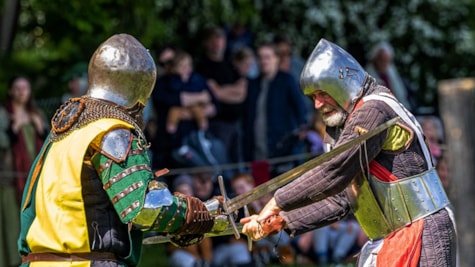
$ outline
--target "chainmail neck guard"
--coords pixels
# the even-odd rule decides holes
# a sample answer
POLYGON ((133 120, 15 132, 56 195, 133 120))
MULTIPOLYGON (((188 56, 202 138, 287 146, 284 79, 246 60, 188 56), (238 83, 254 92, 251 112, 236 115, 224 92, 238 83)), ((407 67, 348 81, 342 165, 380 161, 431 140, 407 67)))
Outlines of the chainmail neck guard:
POLYGON ((118 119, 126 122, 134 126, 136 132, 138 137, 146 141, 145 135, 142 130, 144 125, 142 115, 143 105, 137 105, 128 110, 116 104, 87 96, 83 96, 79 98, 72 98, 59 107, 55 113, 51 121, 52 129, 50 135, 50 139, 53 143, 66 137, 72 132, 100 119, 107 118, 118 119))

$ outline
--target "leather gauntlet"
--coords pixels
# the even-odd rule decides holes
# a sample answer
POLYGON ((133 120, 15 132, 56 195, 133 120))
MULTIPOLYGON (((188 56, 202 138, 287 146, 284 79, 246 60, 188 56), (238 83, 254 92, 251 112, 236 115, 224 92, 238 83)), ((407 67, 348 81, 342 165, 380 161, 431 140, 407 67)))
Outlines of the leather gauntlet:
POLYGON ((175 192, 174 195, 185 200, 187 206, 184 220, 182 226, 173 234, 181 236, 182 235, 190 235, 203 234, 209 232, 213 227, 214 223, 214 219, 205 205, 200 199, 191 196, 185 195, 181 193, 175 192))

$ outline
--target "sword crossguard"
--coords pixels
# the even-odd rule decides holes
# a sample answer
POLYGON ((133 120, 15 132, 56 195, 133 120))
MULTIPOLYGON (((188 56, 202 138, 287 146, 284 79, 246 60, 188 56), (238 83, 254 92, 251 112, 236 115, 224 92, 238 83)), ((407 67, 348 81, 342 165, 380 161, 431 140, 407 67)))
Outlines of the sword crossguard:
POLYGON ((240 234, 238 230, 236 225, 234 216, 233 212, 228 212, 227 202, 229 201, 226 191, 223 178, 220 174, 218 177, 218 183, 220 188, 221 194, 221 195, 223 198, 223 208, 228 217, 230 225, 231 225, 236 239, 240 239, 240 234))

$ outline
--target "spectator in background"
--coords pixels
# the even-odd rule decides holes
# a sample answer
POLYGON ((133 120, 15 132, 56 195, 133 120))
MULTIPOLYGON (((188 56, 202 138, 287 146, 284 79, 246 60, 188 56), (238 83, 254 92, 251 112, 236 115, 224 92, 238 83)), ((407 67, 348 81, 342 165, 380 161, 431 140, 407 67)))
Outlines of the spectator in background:
POLYGON ((171 63, 175 55, 175 51, 177 50, 175 46, 166 44, 158 49, 157 62, 157 76, 162 76, 170 73, 171 71, 171 63))
POLYGON ((193 181, 190 175, 186 174, 181 174, 173 179, 172 183, 172 187, 173 191, 179 192, 184 194, 186 195, 195 196, 193 186, 193 181))
POLYGON ((192 173, 190 175, 192 179, 192 184, 194 195, 200 199, 205 199, 211 196, 215 195, 219 195, 219 190, 212 170, 210 167, 209 169, 205 168, 204 170, 198 172, 192 173))
MULTIPOLYGON (((170 64, 173 59, 175 55, 175 47, 171 45, 164 45, 158 49, 156 62, 157 68, 157 81, 152 92, 152 97, 148 101, 146 108, 150 110, 150 116, 148 120, 143 122, 147 124, 144 133, 148 139, 154 141, 157 136, 158 124, 157 120, 159 116, 158 115, 162 109, 162 108, 154 106, 159 104, 154 102, 157 98, 158 89, 158 81, 161 77, 171 73, 171 69, 170 64)), ((158 150, 153 141, 150 151, 153 163, 154 162, 153 158, 153 152, 158 150)))
POLYGON ((368 59, 369 61, 365 68, 368 73, 377 80, 378 83, 388 88, 403 105, 410 111, 415 111, 418 105, 418 101, 415 90, 408 81, 401 76, 393 62, 394 56, 394 51, 391 45, 386 42, 380 42, 371 49, 368 59))
POLYGON ((10 124, 8 131, 10 139, 12 151, 14 171, 16 172, 16 181, 18 201, 20 201, 21 197, 30 168, 37 154, 40 150, 48 131, 48 127, 43 113, 36 105, 32 95, 31 83, 26 76, 16 76, 9 80, 6 108, 10 124))
POLYGON ((325 266, 328 264, 342 264, 353 254, 360 249, 363 244, 359 243, 358 240, 362 231, 356 220, 353 218, 347 218, 332 224, 303 234, 295 237, 292 242, 298 254, 305 257, 321 266, 325 266))
MULTIPOLYGON (((254 242, 252 251, 254 263, 257 266, 265 266, 272 262, 278 262, 286 264, 291 264, 294 260, 294 253, 290 243, 290 237, 286 232, 282 231, 279 234, 267 237, 265 239, 254 242)), ((237 173, 231 180, 231 187, 234 194, 237 195, 243 194, 253 189, 255 185, 254 177, 247 173, 237 173)), ((249 214, 258 214, 268 201, 272 198, 272 194, 263 197, 248 204, 249 214)))
POLYGON ((448 160, 446 155, 444 155, 439 158, 439 159, 436 166, 436 169, 442 184, 446 191, 447 190, 448 191, 449 190, 450 180, 450 174, 449 169, 448 160))
POLYGON ((294 52, 291 40, 286 35, 282 34, 276 34, 273 39, 273 43, 274 43, 277 49, 280 61, 279 64, 280 70, 285 71, 289 73, 293 76, 296 81, 300 81, 300 76, 305 63, 304 59, 299 56, 294 52))
POLYGON ((83 95, 86 91, 87 87, 87 64, 82 62, 81 62, 74 65, 71 69, 63 78, 67 85, 68 91, 63 94, 61 98, 62 103, 73 97, 79 97, 83 95))
POLYGON ((316 255, 318 264, 322 265, 330 263, 338 264, 342 264, 351 253, 354 253, 353 247, 354 248, 360 231, 360 227, 355 219, 351 218, 346 219, 318 229, 313 231, 313 251, 316 255))
MULTIPOLYGON (((254 178, 251 174, 245 173, 237 173, 231 180, 231 185, 232 191, 234 195, 240 195, 245 193, 251 190, 255 187, 255 183, 254 178)), ((256 200, 247 205, 250 213, 253 214, 257 214, 264 206, 267 202, 273 196, 270 194, 268 195, 256 200)))
POLYGON ((276 47, 271 43, 264 43, 259 46, 257 50, 258 60, 260 71, 260 76, 250 81, 245 105, 244 130, 244 154, 247 161, 265 160, 274 157, 284 156, 302 153, 306 150, 303 141, 304 136, 302 130, 306 129, 306 110, 303 102, 303 98, 296 81, 290 74, 279 70, 279 59, 276 47), (292 141, 283 146, 279 146, 282 141, 292 141), (295 137, 289 140, 288 136, 295 137))
POLYGON ((9 126, 9 122, 6 118, 8 117, 7 112, 3 106, 0 106, 0 134, 0 266, 11 267, 20 265, 20 258, 16 248, 17 240, 20 230, 20 220, 18 211, 19 209, 15 179, 13 172, 12 156, 11 152, 10 143, 7 133, 9 126))
MULTIPOLYGON (((170 267, 208 267, 212 259, 212 239, 208 237, 203 239, 200 243, 189 246, 188 247, 180 248, 170 244, 167 245, 167 251, 170 253, 169 264, 170 267)), ((194 196, 193 186, 193 182, 191 177, 187 174, 183 174, 173 179, 172 187, 174 192, 179 192, 190 196, 194 196)))
POLYGON ((240 121, 242 117, 243 109, 243 102, 247 93, 247 80, 239 75, 230 62, 225 60, 226 42, 227 42, 225 33, 221 28, 213 26, 205 29, 202 43, 204 51, 204 53, 198 62, 196 68, 197 72, 203 76, 208 80, 208 84, 217 101, 218 111, 215 117, 211 119, 209 127, 210 132, 224 143, 232 162, 237 162, 241 161, 240 140, 240 121))
POLYGON ((181 106, 172 107, 169 111, 166 124, 166 129, 168 133, 172 134, 176 132, 177 126, 180 120, 185 119, 194 119, 200 130, 208 130, 208 118, 214 115, 216 111, 214 104, 212 102, 212 98, 205 81, 201 76, 193 71, 192 58, 187 52, 177 52, 171 64, 172 74, 167 89, 173 92, 180 98, 181 106))
POLYGON ((167 72, 157 80, 152 96, 154 106, 156 113, 156 118, 157 130, 152 143, 154 168, 168 168, 181 167, 179 163, 172 157, 172 152, 180 147, 187 135, 200 129, 204 129, 208 128, 207 117, 214 115, 216 111, 214 103, 212 101, 212 94, 208 87, 205 79, 201 76, 193 71, 191 58, 187 53, 175 50, 173 59, 166 64, 167 72), (200 123, 195 122, 198 116, 200 123), (199 103, 206 103, 201 107, 199 103))
POLYGON ((432 158, 432 160, 435 166, 440 179, 445 189, 448 190, 449 188, 449 176, 450 174, 448 168, 447 156, 444 153, 444 145, 445 141, 443 128, 441 119, 436 116, 423 116, 417 118, 420 123, 423 130, 426 143, 428 145, 432 158))
POLYGON ((313 155, 311 156, 317 156, 325 152, 325 147, 323 141, 325 134, 325 125, 322 118, 321 114, 317 112, 313 112, 311 118, 311 123, 306 135, 306 139, 308 147, 308 151, 313 155))
POLYGON ((254 53, 251 48, 247 47, 243 47, 238 49, 233 53, 232 58, 232 63, 234 67, 238 73, 241 77, 245 77, 249 79, 257 77, 258 73, 257 65, 254 53))
POLYGON ((235 22, 225 29, 226 39, 227 39, 226 46, 226 56, 227 60, 231 56, 238 50, 244 47, 252 48, 254 44, 254 40, 253 36, 251 32, 247 26, 239 22, 235 22))
MULTIPOLYGON (((304 59, 299 56, 294 50, 291 40, 288 36, 282 33, 277 33, 274 37, 272 42, 274 43, 277 49, 279 57, 279 66, 280 70, 290 73, 295 80, 299 82, 301 73, 305 63, 304 59)), ((315 111, 311 100, 302 94, 307 112, 307 120, 310 121, 312 115, 315 111)))
POLYGON ((438 159, 442 157, 443 151, 442 152, 443 136, 443 132, 441 123, 439 118, 432 116, 424 117, 418 118, 421 122, 421 127, 422 127, 426 142, 429 148, 432 158, 434 165, 437 165, 438 159))
MULTIPOLYGON (((157 79, 171 72, 171 67, 170 65, 174 57, 176 48, 173 45, 167 44, 158 48, 156 63, 157 67, 157 79)), ((157 117, 156 110, 154 106, 154 101, 152 96, 147 102, 144 111, 143 117, 145 125, 145 129, 144 133, 149 140, 154 140, 157 134, 157 117)), ((149 151, 153 161, 153 155, 154 147, 149 151)), ((153 95, 156 90, 157 84, 155 84, 154 90, 152 93, 153 95)))

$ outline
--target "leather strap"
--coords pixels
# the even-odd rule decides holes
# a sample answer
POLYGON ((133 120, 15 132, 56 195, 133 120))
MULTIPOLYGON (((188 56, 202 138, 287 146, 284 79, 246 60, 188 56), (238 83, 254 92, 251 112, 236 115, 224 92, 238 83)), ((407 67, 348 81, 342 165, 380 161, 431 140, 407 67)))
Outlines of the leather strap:
POLYGON ((25 263, 41 261, 117 261, 117 258, 115 254, 110 252, 87 252, 85 253, 74 253, 70 254, 64 253, 32 253, 22 256, 22 263, 25 263))

